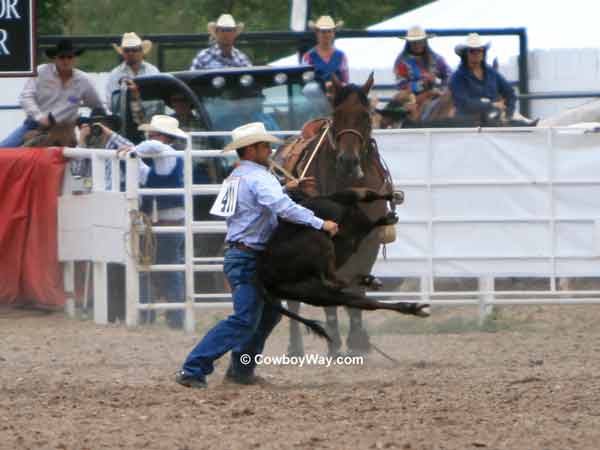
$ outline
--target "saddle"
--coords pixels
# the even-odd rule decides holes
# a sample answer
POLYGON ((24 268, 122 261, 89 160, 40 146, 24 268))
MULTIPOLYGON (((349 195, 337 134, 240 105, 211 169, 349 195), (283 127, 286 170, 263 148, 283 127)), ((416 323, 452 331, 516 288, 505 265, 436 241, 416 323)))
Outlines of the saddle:
POLYGON ((290 137, 281 145, 273 156, 273 160, 294 176, 299 177, 308 159, 300 161, 306 150, 312 142, 318 139, 329 122, 329 119, 323 118, 318 118, 310 121, 305 124, 301 131, 300 136, 296 137, 290 137))

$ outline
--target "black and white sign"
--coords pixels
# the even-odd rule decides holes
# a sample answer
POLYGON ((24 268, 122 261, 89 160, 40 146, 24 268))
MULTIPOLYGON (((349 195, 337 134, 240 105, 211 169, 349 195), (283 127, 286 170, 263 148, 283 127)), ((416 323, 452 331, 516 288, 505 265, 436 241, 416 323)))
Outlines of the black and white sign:
POLYGON ((0 0, 0 76, 36 76, 35 48, 36 44, 35 21, 35 0, 0 0))
POLYGON ((219 193, 210 211, 210 214, 225 218, 232 216, 234 213, 236 208, 240 178, 231 176, 224 180, 219 193))

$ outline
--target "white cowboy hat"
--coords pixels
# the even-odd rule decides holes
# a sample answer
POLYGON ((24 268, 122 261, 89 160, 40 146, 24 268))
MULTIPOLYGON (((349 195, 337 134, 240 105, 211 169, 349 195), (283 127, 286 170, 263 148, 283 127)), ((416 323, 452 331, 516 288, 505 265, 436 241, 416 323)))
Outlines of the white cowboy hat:
POLYGON ((277 144, 284 142, 267 132, 263 123, 261 122, 254 122, 235 128, 232 132, 232 142, 225 146, 222 152, 227 152, 261 142, 265 142, 277 144))
POLYGON ((123 49, 128 48, 132 48, 141 47, 143 54, 145 55, 150 52, 152 46, 152 42, 148 40, 143 40, 134 32, 127 32, 122 35, 121 45, 119 46, 113 43, 113 47, 119 54, 123 55, 123 49))
POLYGON ((431 34, 427 34, 423 28, 417 25, 410 27, 407 31, 405 36, 400 38, 410 42, 420 41, 435 37, 435 35, 431 34))
POLYGON ((308 23, 309 28, 313 30, 335 30, 343 26, 344 22, 342 21, 335 22, 330 16, 320 16, 316 22, 310 21, 308 23))
POLYGON ((463 43, 455 46, 455 53, 460 56, 465 50, 470 49, 476 49, 481 48, 486 50, 491 46, 490 42, 483 43, 480 35, 476 33, 470 33, 467 37, 466 41, 463 43))
POLYGON ((164 115, 154 115, 151 120, 150 124, 143 124, 138 127, 138 130, 145 131, 152 131, 163 134, 178 138, 186 139, 187 135, 184 131, 179 128, 179 121, 175 118, 170 116, 164 115))
POLYGON ((228 28, 235 29, 238 36, 244 29, 244 23, 237 23, 231 14, 222 14, 217 20, 216 22, 209 22, 207 25, 208 32, 215 37, 215 35, 217 28, 228 28))

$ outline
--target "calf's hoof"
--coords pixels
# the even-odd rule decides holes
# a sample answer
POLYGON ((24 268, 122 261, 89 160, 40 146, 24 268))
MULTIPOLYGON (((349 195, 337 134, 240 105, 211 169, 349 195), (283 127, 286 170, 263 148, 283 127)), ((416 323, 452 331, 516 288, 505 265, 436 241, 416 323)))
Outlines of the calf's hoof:
POLYGON ((412 304, 414 308, 414 310, 413 314, 416 316, 424 318, 429 317, 430 317, 431 313, 430 305, 429 304, 425 304, 415 303, 416 304, 412 304))
POLYGON ((393 194, 393 199, 394 203, 398 204, 402 204, 404 201, 404 192, 402 191, 395 191, 393 194))
POLYGON ((401 313, 409 315, 413 315, 419 317, 425 318, 430 316, 430 304, 414 303, 407 303, 399 302, 395 304, 395 310, 401 313))
POLYGON ((391 212, 387 214, 384 219, 384 225, 394 225, 398 223, 399 219, 397 215, 393 212, 391 212))

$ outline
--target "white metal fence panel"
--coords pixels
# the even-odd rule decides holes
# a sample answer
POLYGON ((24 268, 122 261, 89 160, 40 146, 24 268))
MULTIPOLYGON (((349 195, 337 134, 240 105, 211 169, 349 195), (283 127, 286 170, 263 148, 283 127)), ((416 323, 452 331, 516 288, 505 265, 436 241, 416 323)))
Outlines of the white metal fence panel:
POLYGON ((600 136, 564 129, 488 130, 469 130, 391 131, 378 134, 377 140, 398 188, 405 190, 406 202, 399 210, 398 241, 387 247, 387 260, 377 260, 376 274, 391 276, 421 275, 436 276, 591 276, 598 275, 600 202, 600 181, 596 174, 600 171, 600 136))

